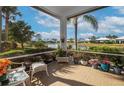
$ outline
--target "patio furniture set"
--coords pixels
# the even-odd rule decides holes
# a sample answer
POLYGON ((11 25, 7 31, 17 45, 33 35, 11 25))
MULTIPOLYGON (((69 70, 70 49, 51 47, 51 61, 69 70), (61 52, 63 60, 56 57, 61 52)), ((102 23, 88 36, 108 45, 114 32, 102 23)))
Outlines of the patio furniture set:
POLYGON ((34 74, 41 71, 46 71, 46 73, 49 77, 49 74, 47 68, 47 64, 46 64, 42 61, 40 62, 36 62, 31 64, 30 66, 30 70, 28 71, 26 71, 26 66, 24 66, 24 63, 14 63, 14 65, 20 65, 20 64, 22 65, 16 68, 12 69, 9 68, 7 72, 6 79, 6 80, 2 81, 4 82, 0 81, 0 85, 8 86, 12 86, 21 85, 21 83, 24 87, 26 85, 25 81, 30 78, 30 83, 32 79, 34 74))

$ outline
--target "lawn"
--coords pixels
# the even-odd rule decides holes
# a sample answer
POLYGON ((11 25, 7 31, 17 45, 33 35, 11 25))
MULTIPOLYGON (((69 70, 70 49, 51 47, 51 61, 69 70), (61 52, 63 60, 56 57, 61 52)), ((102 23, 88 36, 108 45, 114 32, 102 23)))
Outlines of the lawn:
POLYGON ((0 57, 8 57, 21 55, 28 54, 36 53, 41 52, 50 51, 55 49, 49 48, 45 48, 41 49, 35 48, 26 48, 24 49, 19 49, 11 50, 0 53, 0 57))
POLYGON ((101 46, 114 47, 119 47, 124 48, 124 44, 105 44, 93 43, 78 43, 79 46, 89 46, 87 47, 94 46, 101 46))
MULTIPOLYGON (((123 54, 124 52, 124 44, 107 44, 93 43, 78 43, 79 50, 81 46, 83 46, 88 47, 88 51, 101 52, 108 53, 112 53, 123 54)), ((68 45, 74 45, 74 43, 68 43, 68 45)))

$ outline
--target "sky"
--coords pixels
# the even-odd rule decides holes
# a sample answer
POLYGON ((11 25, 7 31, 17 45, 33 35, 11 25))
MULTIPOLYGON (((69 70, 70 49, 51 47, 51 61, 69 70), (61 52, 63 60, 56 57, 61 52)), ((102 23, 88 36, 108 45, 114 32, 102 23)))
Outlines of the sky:
MULTIPOLYGON (((110 34, 113 35, 117 35, 119 37, 124 35, 123 30, 124 32, 124 7, 109 7, 102 9, 101 9, 87 14, 92 15, 97 19, 99 26, 98 31, 96 32, 89 23, 86 22, 82 19, 83 15, 79 17, 78 24, 78 38, 84 38, 86 39, 91 37, 92 36, 100 37, 104 37, 110 34)), ((60 33, 60 29, 59 20, 47 14, 37 10, 31 7, 27 6, 19 6, 18 8, 21 13, 22 13, 22 17, 17 17, 17 20, 23 20, 30 25, 31 25, 32 29, 35 33, 37 33, 41 34, 43 40, 44 39, 59 39, 60 33)), ((67 36, 68 40, 70 38, 74 38, 74 27, 72 23, 68 23, 67 36)))

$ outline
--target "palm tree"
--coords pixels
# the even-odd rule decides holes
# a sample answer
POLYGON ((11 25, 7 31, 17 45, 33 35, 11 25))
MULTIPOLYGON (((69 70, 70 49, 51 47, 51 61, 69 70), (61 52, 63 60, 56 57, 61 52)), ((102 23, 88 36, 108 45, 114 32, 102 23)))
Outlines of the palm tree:
POLYGON ((24 43, 26 43, 30 41, 31 41, 32 37, 34 34, 34 33, 31 28, 32 27, 23 21, 16 21, 18 22, 14 22, 9 25, 9 32, 11 33, 9 33, 11 37, 11 39, 15 41, 16 42, 20 43, 22 48, 23 50, 24 48, 24 43))
POLYGON ((5 6, 3 7, 2 8, 2 12, 3 16, 5 19, 5 27, 6 37, 5 35, 6 39, 4 40, 8 41, 8 32, 9 22, 11 22, 11 21, 16 19, 14 18, 18 15, 21 16, 21 14, 18 10, 17 7, 13 6, 5 6))
MULTIPOLYGON (((87 22, 91 24, 96 31, 97 31, 98 27, 98 23, 95 17, 91 15, 86 15, 82 16, 83 18, 82 19, 87 22)), ((77 51, 77 38, 78 24, 78 20, 79 16, 72 18, 73 23, 75 28, 75 45, 77 51)))

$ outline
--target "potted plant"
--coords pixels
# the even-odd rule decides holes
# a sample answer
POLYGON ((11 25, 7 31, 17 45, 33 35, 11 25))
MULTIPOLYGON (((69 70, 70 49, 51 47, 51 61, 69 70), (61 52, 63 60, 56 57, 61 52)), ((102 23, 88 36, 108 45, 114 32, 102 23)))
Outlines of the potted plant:
POLYGON ((63 49, 58 49, 56 53, 56 56, 59 57, 66 57, 66 51, 62 50, 63 49))
POLYGON ((9 66, 11 63, 11 61, 7 59, 0 59, 0 82, 5 82, 3 81, 7 80, 7 70, 9 66))
POLYGON ((66 51, 62 50, 63 49, 58 49, 58 51, 56 53, 56 58, 57 62, 69 62, 69 57, 67 57, 67 55, 66 51))
POLYGON ((82 54, 81 56, 80 63, 81 64, 85 66, 89 64, 88 63, 89 58, 87 57, 90 57, 86 54, 82 54))
POLYGON ((117 74, 121 74, 122 68, 121 64, 115 64, 115 66, 113 68, 115 73, 117 74))
POLYGON ((117 74, 121 74, 121 72, 123 67, 122 60, 121 62, 122 56, 121 58, 119 57, 120 58, 117 57, 113 59, 116 59, 112 62, 114 62, 114 64, 113 68, 115 73, 117 74))
POLYGON ((98 67, 98 59, 90 59, 89 62, 91 64, 92 68, 97 69, 98 67))
POLYGON ((100 69, 103 71, 108 72, 110 69, 110 62, 107 56, 103 59, 103 60, 100 65, 100 69))

